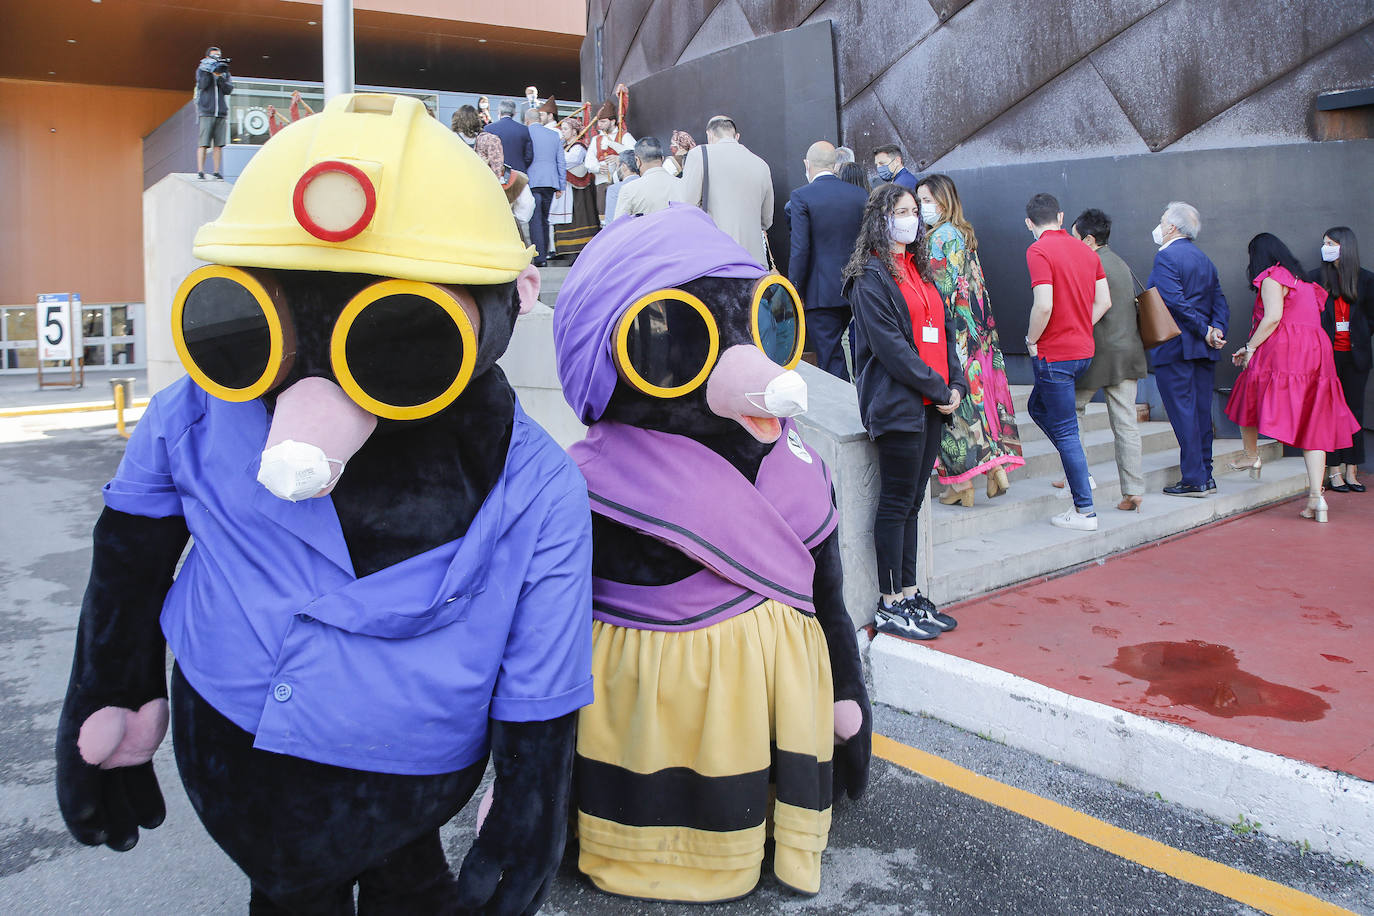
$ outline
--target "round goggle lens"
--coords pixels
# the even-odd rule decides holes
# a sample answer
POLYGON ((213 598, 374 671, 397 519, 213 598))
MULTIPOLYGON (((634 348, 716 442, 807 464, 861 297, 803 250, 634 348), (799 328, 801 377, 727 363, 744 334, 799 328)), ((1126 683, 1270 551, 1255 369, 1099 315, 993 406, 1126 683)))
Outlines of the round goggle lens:
POLYGON ((686 302, 675 299, 661 299, 650 303, 639 310, 632 320, 626 338, 626 353, 632 368, 647 383, 666 389, 678 388, 694 380, 701 372, 711 354, 710 330, 703 315, 686 302))
POLYGON ((181 332, 189 357, 206 377, 216 384, 232 390, 245 389, 260 380, 266 370, 271 351, 271 332, 268 319, 260 303, 249 290, 237 282, 223 277, 210 277, 196 284, 186 296, 181 319, 181 332))
POLYGON ((780 283, 773 283, 764 290, 758 303, 758 326, 760 343, 766 355, 774 362, 784 366, 788 365, 795 357, 800 331, 800 319, 798 306, 788 289, 780 283))
POLYGON ((349 327, 344 347, 348 368, 359 388, 368 396, 383 404, 403 408, 424 404, 444 394, 459 376, 463 364, 464 342, 459 328, 450 314, 436 302, 419 295, 397 294, 382 297, 363 308, 349 327))

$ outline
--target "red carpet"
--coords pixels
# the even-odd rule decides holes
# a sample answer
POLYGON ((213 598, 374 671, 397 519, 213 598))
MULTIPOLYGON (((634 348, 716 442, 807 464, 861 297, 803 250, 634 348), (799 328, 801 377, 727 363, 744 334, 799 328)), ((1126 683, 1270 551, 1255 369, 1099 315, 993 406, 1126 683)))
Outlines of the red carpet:
POLYGON ((1374 781, 1374 497, 1374 490, 1365 494, 1327 494, 1331 521, 1324 526, 1298 517, 1303 501, 1291 501, 1108 559, 1105 564, 1051 580, 1038 580, 951 608, 960 620, 959 630, 925 645, 1006 671, 1077 696, 1374 781))

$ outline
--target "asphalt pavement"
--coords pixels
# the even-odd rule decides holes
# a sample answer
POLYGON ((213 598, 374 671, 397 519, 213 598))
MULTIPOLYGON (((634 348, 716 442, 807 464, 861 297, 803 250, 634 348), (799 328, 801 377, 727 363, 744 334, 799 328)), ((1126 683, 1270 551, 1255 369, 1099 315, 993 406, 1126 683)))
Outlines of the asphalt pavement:
MULTIPOLYGON (((168 741, 155 761, 170 809, 166 822, 126 854, 82 847, 67 835, 56 809, 51 751, 89 559, 90 528, 101 507, 99 488, 112 472, 123 448, 106 414, 67 414, 60 417, 0 418, 0 768, 0 914, 213 914, 246 912, 247 881, 202 830, 179 785, 168 741)), ((766 875, 752 896, 708 910, 719 914, 1098 914, 1195 916, 1260 912, 1226 896, 1161 873, 887 761, 875 759, 869 791, 862 801, 838 805, 824 862, 822 891, 811 899, 787 892, 766 875)), ((1352 912, 1374 916, 1374 877, 1365 868, 1258 835, 1245 825, 1211 821, 1160 798, 1146 796, 938 722, 879 707, 874 721, 880 734, 1148 838, 1309 894, 1352 912)), ((571 855, 566 858, 544 914, 700 914, 703 908, 618 899, 600 893, 579 877, 571 855)), ((446 848, 456 868, 471 841, 474 804, 444 829, 446 848)))

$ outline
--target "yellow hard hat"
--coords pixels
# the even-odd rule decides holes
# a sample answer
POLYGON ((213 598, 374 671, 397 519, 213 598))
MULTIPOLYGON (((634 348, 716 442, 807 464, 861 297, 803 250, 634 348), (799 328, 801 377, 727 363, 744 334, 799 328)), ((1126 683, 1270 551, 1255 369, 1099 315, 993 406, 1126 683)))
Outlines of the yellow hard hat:
POLYGON ((220 217, 197 231, 193 255, 221 265, 371 274, 425 282, 456 284, 493 284, 513 281, 532 259, 534 249, 524 246, 504 192, 488 165, 452 132, 433 119, 418 100, 387 94, 347 94, 333 98, 321 113, 286 126, 254 156, 234 186, 220 217))

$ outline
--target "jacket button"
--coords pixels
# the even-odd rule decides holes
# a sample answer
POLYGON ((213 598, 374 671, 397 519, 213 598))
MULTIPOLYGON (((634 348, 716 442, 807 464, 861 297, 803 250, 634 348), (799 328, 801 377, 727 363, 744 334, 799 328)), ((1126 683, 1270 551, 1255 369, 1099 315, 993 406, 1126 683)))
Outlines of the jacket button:
POLYGON ((293 691, 291 685, 284 683, 279 683, 274 687, 273 694, 274 699, 280 702, 286 702, 291 698, 293 691))

